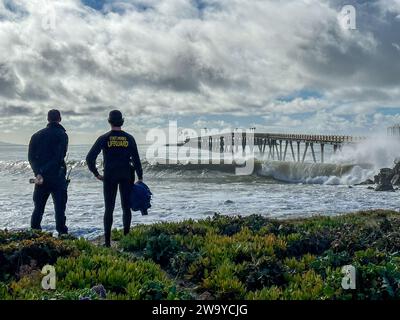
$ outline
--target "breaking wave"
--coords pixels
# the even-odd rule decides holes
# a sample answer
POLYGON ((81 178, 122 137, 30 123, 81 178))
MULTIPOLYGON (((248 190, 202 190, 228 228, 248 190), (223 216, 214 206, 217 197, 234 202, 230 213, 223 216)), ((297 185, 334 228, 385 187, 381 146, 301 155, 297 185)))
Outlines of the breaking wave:
MULTIPOLYGON (((255 171, 252 176, 239 177, 235 176, 235 166, 227 164, 216 165, 210 164, 181 164, 169 165, 151 164, 143 160, 143 168, 146 174, 153 177, 162 178, 200 179, 205 178, 214 179, 225 179, 244 180, 249 181, 252 177, 273 179, 279 181, 290 183, 321 184, 342 184, 347 185, 360 183, 373 176, 376 173, 372 167, 348 164, 323 164, 267 161, 255 160, 255 171)), ((32 174, 30 166, 27 161, 0 161, 0 173, 6 174, 27 176, 32 174)), ((67 161, 68 168, 72 168, 71 174, 71 178, 80 179, 92 178, 85 161, 67 161)), ((101 167, 101 161, 97 164, 101 167)))
POLYGON ((273 178, 273 179, 290 183, 322 184, 339 185, 349 185, 361 183, 375 174, 375 170, 371 167, 366 165, 364 166, 348 164, 318 164, 286 162, 267 162, 262 164, 262 168, 259 172, 260 175, 273 178))

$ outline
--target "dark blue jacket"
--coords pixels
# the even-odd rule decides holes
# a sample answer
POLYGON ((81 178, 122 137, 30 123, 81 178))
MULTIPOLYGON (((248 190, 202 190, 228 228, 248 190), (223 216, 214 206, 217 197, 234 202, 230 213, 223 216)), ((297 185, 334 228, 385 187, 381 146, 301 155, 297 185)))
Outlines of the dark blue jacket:
POLYGON ((68 149, 68 137, 63 126, 58 123, 49 123, 46 128, 43 129, 34 134, 30 140, 28 156, 29 162, 35 175, 41 174, 45 178, 54 178, 65 177, 66 173, 66 165, 64 160, 68 149))
POLYGON ((131 206, 132 210, 137 211, 141 211, 143 215, 147 215, 147 209, 151 208, 151 198, 152 194, 149 188, 146 184, 142 182, 137 182, 139 183, 134 184, 132 188, 131 197, 131 206))

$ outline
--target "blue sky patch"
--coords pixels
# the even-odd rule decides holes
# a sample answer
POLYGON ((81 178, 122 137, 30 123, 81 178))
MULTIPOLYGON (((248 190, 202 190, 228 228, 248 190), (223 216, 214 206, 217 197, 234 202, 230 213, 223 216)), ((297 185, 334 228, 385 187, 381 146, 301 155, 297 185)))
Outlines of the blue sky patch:
POLYGON ((277 100, 285 102, 290 102, 296 99, 300 98, 304 100, 306 100, 312 98, 319 99, 323 98, 323 95, 320 93, 316 91, 312 90, 300 90, 302 91, 295 92, 292 94, 286 96, 280 97, 277 100))
POLYGON ((136 11, 141 12, 145 11, 151 8, 143 3, 132 3, 132 1, 127 1, 119 0, 121 1, 105 0, 81 0, 82 4, 105 14, 111 12, 120 14, 124 14, 127 10, 127 9, 131 9, 136 11))
POLYGON ((105 0, 81 0, 82 3, 87 6, 99 11, 103 9, 104 5, 108 2, 105 0))

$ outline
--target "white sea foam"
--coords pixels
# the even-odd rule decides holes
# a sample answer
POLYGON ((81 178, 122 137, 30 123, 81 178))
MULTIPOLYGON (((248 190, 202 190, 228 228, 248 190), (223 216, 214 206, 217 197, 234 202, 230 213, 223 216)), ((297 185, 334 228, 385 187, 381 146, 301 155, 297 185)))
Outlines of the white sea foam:
POLYGON ((266 162, 262 164, 262 168, 259 172, 260 175, 273 178, 282 181, 292 183, 321 184, 338 185, 342 184, 347 185, 356 184, 361 182, 374 175, 374 171, 369 168, 364 168, 358 165, 346 164, 330 164, 283 162, 272 161, 274 162, 266 162))
POLYGON ((332 155, 329 162, 343 164, 344 163, 363 164, 367 163, 373 165, 374 169, 379 169, 385 167, 393 167, 394 161, 398 158, 400 158, 400 137, 377 136, 379 137, 371 137, 364 141, 355 145, 344 145, 342 152, 338 152, 336 155, 332 155))
POLYGON ((354 145, 345 145, 341 151, 331 155, 328 159, 329 164, 285 162, 266 161, 262 164, 261 175, 271 177, 275 179, 287 182, 313 184, 342 185, 351 185, 360 183, 368 179, 372 179, 378 172, 380 168, 387 167, 393 167, 394 161, 400 157, 400 139, 395 137, 374 137, 354 145))

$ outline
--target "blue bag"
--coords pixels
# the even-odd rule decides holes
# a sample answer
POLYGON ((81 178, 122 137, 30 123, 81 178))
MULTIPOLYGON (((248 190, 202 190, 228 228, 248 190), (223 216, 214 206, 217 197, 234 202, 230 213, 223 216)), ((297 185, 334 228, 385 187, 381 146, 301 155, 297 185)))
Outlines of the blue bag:
POLYGON ((149 188, 146 184, 142 182, 138 182, 133 185, 131 193, 131 209, 134 211, 141 211, 142 215, 146 215, 148 214, 147 210, 152 207, 151 206, 151 202, 152 194, 149 188))

